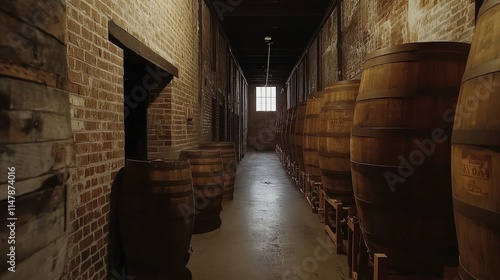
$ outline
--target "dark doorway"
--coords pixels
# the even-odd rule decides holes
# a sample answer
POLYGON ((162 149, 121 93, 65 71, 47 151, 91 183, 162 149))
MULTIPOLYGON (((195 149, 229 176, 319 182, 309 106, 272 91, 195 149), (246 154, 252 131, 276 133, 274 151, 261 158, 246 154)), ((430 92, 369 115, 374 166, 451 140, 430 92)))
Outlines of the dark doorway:
POLYGON ((148 105, 156 99, 163 88, 165 88, 174 77, 178 77, 178 69, 115 23, 109 20, 108 25, 108 39, 114 44, 123 49, 124 67, 124 117, 125 139, 125 158, 130 159, 139 159, 143 160, 147 159, 148 148, 147 141, 148 132, 147 113, 148 105))
POLYGON ((140 59, 133 53, 129 51, 124 51, 124 113, 125 141, 125 157, 128 159, 135 159, 146 160, 148 151, 147 138, 147 110, 149 103, 149 91, 142 85, 142 81, 147 74, 146 71, 147 64, 141 63, 140 59))

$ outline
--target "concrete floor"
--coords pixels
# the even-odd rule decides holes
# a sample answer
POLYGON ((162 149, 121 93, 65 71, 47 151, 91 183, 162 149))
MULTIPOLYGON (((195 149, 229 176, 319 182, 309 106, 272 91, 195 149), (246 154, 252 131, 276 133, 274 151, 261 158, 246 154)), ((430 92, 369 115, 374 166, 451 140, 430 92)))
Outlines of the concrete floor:
POLYGON ((324 231, 324 226, 320 223, 316 214, 312 214, 305 201, 284 170, 274 152, 249 152, 239 165, 235 186, 234 201, 223 202, 222 225, 218 230, 209 233, 193 235, 191 244, 193 251, 187 266, 192 273, 193 280, 255 280, 300 279, 341 280, 348 279, 347 259, 346 255, 337 255, 331 242, 324 231))

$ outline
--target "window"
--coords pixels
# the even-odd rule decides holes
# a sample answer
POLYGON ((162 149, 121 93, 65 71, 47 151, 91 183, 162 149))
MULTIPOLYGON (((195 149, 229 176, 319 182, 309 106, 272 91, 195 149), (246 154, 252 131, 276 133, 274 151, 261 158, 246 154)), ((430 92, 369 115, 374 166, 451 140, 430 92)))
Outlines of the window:
POLYGON ((276 111, 276 87, 257 87, 256 90, 256 111, 276 111))

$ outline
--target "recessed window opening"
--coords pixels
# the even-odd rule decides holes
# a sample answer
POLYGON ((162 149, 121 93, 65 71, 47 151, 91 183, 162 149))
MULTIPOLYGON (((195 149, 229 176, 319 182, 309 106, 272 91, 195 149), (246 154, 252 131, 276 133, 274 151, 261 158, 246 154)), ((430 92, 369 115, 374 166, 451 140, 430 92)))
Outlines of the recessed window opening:
POLYGON ((265 86, 267 87, 257 87, 256 90, 256 111, 276 111, 276 87, 269 87, 265 86))

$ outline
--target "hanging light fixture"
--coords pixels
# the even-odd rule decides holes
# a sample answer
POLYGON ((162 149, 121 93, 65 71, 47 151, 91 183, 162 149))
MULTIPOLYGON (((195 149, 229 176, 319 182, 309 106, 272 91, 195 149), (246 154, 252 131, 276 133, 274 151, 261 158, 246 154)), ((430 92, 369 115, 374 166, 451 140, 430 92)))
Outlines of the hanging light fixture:
POLYGON ((272 44, 271 40, 273 39, 269 36, 266 36, 264 39, 268 46, 268 53, 267 62, 266 79, 265 85, 267 88, 268 84, 269 73, 270 63, 271 45, 272 44))

